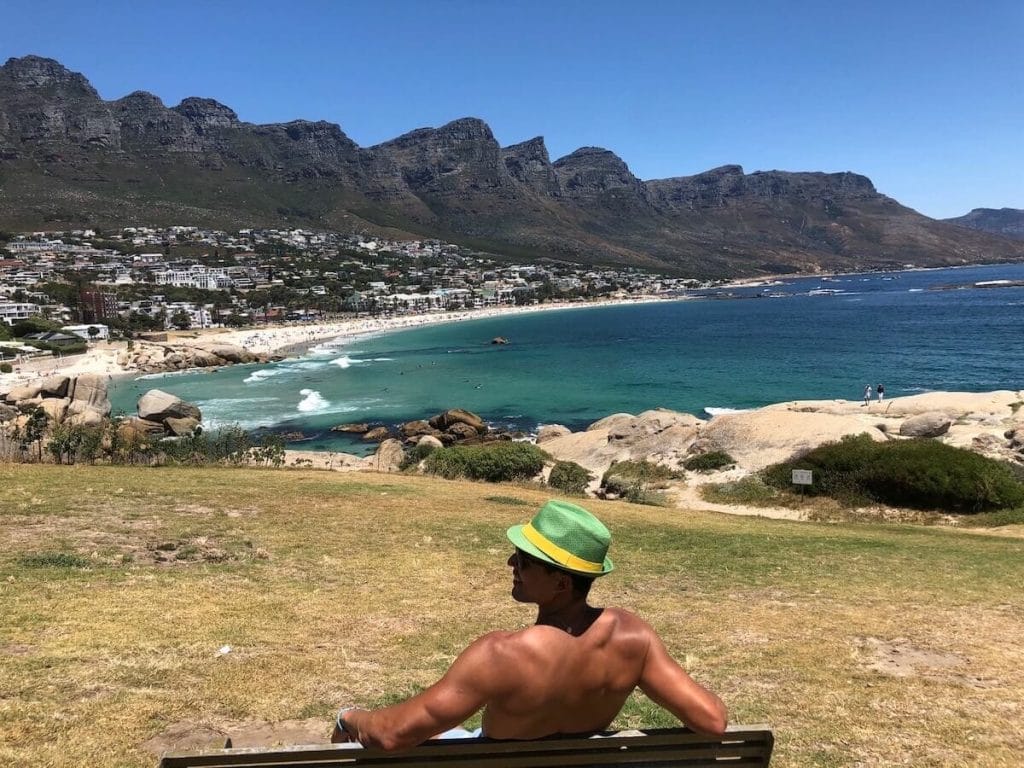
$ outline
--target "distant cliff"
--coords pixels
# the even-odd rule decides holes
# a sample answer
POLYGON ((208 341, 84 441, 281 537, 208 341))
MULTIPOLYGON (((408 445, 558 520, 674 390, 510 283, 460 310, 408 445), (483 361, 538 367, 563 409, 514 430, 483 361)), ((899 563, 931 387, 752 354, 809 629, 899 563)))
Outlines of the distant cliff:
POLYGON ((541 137, 501 148, 486 123, 476 118, 461 118, 438 128, 420 128, 374 147, 358 147, 335 123, 300 121, 260 126, 240 121, 232 109, 209 98, 188 98, 169 108, 155 95, 140 91, 105 102, 85 78, 51 59, 29 56, 9 59, 0 70, 0 228, 16 230, 133 223, 192 224, 225 227, 286 225, 409 236, 431 236, 527 259, 546 257, 596 264, 629 264, 689 275, 714 277, 802 271, 886 268, 912 264, 928 266, 1024 259, 1024 243, 927 218, 878 192, 868 178, 852 173, 745 172, 738 166, 725 166, 693 176, 643 181, 634 176, 624 161, 606 148, 584 147, 552 162, 541 137))
POLYGON ((997 209, 977 208, 963 216, 943 220, 955 225, 1019 240, 1024 240, 1024 210, 1008 208, 997 209))

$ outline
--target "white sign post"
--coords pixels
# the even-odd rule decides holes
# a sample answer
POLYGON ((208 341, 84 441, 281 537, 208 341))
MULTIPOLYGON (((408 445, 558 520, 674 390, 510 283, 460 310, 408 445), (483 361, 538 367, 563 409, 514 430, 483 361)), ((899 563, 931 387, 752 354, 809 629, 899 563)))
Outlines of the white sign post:
POLYGON ((811 470, 794 469, 792 472, 792 483, 798 485, 801 489, 801 499, 804 494, 804 486, 813 484, 813 474, 811 470))

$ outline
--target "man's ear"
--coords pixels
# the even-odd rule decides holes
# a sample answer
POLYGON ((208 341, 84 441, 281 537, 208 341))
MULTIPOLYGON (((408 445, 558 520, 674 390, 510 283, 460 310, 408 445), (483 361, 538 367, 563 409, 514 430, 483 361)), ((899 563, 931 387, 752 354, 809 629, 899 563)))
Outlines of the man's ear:
POLYGON ((567 574, 563 572, 558 572, 557 577, 556 586, 559 591, 567 591, 571 592, 573 588, 572 578, 567 574))

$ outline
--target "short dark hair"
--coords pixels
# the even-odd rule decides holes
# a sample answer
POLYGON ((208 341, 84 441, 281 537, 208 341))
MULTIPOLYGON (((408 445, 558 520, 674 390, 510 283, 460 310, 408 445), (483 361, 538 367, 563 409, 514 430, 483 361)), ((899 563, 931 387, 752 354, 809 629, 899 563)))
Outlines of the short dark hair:
POLYGON ((596 577, 588 576, 569 571, 559 567, 545 560, 539 558, 521 549, 516 548, 518 553, 532 563, 539 565, 544 568, 547 572, 559 572, 564 573, 570 577, 572 584, 573 591, 586 599, 596 577))

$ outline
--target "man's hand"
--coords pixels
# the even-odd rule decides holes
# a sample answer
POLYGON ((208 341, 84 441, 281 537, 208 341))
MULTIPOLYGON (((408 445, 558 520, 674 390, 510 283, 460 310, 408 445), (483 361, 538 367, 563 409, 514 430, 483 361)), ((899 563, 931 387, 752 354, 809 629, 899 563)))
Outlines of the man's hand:
POLYGON ((351 707, 343 707, 336 716, 334 729, 330 739, 331 743, 340 743, 357 742, 357 737, 348 729, 352 726, 348 726, 344 718, 357 708, 351 707))

